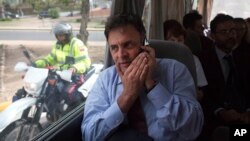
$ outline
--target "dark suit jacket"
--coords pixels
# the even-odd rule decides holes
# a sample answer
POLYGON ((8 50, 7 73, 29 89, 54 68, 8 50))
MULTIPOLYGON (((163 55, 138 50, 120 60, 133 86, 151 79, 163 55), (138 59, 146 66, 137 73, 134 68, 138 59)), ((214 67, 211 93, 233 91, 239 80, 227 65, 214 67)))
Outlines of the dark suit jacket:
MULTIPOLYGON (((215 128, 219 126, 225 124, 219 120, 218 117, 216 117, 214 113, 216 109, 225 107, 224 106, 225 98, 225 82, 223 74, 220 63, 215 50, 215 47, 210 47, 212 48, 207 48, 202 50, 200 54, 198 56, 202 64, 206 78, 208 82, 207 86, 203 88, 204 96, 204 97, 201 102, 201 103, 204 113, 205 120, 203 130, 197 141, 210 141, 211 139, 212 134, 215 128)), ((249 100, 250 90, 250 62, 250 54, 246 53, 246 51, 240 48, 241 49, 236 49, 233 53, 233 57, 237 70, 241 84, 240 87, 242 95, 241 95, 246 101, 245 109, 244 110, 248 108, 250 103, 249 100)))
MULTIPOLYGON (((205 116, 206 119, 206 117, 210 119, 214 122, 214 120, 217 120, 215 116, 214 115, 214 111, 219 108, 224 108, 225 96, 225 82, 223 74, 220 63, 215 50, 215 47, 211 47, 204 50, 199 54, 199 58, 202 64, 206 78, 208 82, 208 84, 204 89, 204 97, 201 103, 203 107, 205 116)), ((244 55, 241 51, 236 49, 233 53, 233 57, 239 78, 240 82, 240 90, 241 96, 245 102, 246 104, 249 103, 249 99, 248 95, 250 95, 249 91, 250 83, 249 84, 250 76, 249 78, 250 71, 249 66, 250 68, 250 61, 247 59, 250 54, 248 55, 244 55)), ((249 106, 250 105, 244 105, 245 109, 243 110, 246 110, 249 106)))
POLYGON ((241 84, 242 84, 242 92, 244 93, 246 100, 247 104, 247 108, 249 108, 250 106, 250 44, 245 43, 247 42, 243 42, 233 51, 234 60, 237 66, 236 67, 238 68, 238 72, 241 84))

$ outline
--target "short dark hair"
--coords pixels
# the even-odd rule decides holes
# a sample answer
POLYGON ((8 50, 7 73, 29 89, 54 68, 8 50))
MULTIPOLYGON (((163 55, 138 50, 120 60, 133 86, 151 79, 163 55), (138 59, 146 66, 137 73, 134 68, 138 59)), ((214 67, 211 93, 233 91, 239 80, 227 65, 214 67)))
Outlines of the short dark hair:
POLYGON ((108 40, 109 35, 110 31, 116 28, 125 26, 130 25, 131 25, 140 33, 142 37, 145 37, 146 35, 146 31, 141 18, 140 16, 133 14, 117 14, 119 15, 110 16, 107 21, 105 25, 105 28, 104 33, 107 40, 108 40))
POLYGON ((244 20, 248 23, 250 23, 250 17, 249 17, 244 20))
POLYGON ((198 11, 193 11, 189 13, 185 15, 184 14, 183 20, 183 24, 184 28, 189 29, 187 28, 194 29, 195 23, 197 20, 201 20, 202 19, 202 15, 199 14, 198 11))
POLYGON ((243 18, 237 17, 238 18, 234 18, 234 21, 237 23, 242 23, 246 24, 246 22, 243 18))
POLYGON ((167 33, 171 33, 173 36, 177 37, 181 35, 183 35, 185 38, 186 34, 185 31, 182 26, 179 22, 173 19, 169 20, 166 20, 164 23, 164 39, 167 40, 167 33))
POLYGON ((234 18, 232 16, 220 13, 221 14, 217 14, 214 19, 210 22, 210 25, 211 33, 215 33, 216 31, 216 27, 217 29, 218 24, 223 23, 229 21, 234 21, 234 18))

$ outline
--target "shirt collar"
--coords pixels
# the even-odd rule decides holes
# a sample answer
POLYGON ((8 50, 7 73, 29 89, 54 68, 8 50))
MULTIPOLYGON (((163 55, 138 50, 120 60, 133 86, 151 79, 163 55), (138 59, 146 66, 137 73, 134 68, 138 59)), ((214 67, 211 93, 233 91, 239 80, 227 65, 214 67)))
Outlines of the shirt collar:
MULTIPOLYGON (((224 52, 217 47, 215 47, 216 53, 219 59, 219 60, 223 60, 223 57, 227 55, 228 55, 228 54, 224 52)), ((232 55, 232 53, 229 53, 229 55, 232 55)))
POLYGON ((117 72, 118 78, 117 85, 122 84, 121 78, 117 72))

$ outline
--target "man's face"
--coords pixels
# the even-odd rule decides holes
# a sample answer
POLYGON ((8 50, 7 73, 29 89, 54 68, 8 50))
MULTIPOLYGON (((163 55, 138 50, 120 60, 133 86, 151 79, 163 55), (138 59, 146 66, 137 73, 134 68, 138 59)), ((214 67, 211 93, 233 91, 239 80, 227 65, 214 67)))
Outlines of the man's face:
POLYGON ((128 26, 120 27, 116 28, 110 31, 108 41, 110 51, 113 59, 116 64, 120 67, 121 71, 124 72, 128 68, 131 63, 137 56, 141 51, 142 40, 139 32, 131 25, 126 25, 128 26))
POLYGON ((247 30, 247 28, 245 24, 243 23, 241 23, 237 22, 236 24, 235 22, 236 34, 236 42, 239 43, 241 42, 243 37, 247 30))
POLYGON ((250 43, 250 22, 248 20, 247 25, 247 31, 245 39, 249 45, 250 43))
POLYGON ((235 26, 233 21, 225 21, 227 22, 220 23, 217 25, 215 33, 212 33, 212 36, 216 43, 218 48, 219 48, 223 51, 227 53, 231 52, 234 47, 235 47, 236 43, 236 35, 235 26))
POLYGON ((65 43, 66 37, 67 36, 63 34, 59 34, 58 33, 57 38, 59 41, 60 42, 65 43))
POLYGON ((178 37, 171 35, 169 35, 167 39, 169 41, 177 42, 183 44, 184 44, 184 36, 183 35, 179 35, 178 37))
POLYGON ((195 20, 194 31, 200 35, 200 36, 204 36, 204 32, 203 34, 204 28, 202 22, 202 20, 197 20, 196 22, 195 20))

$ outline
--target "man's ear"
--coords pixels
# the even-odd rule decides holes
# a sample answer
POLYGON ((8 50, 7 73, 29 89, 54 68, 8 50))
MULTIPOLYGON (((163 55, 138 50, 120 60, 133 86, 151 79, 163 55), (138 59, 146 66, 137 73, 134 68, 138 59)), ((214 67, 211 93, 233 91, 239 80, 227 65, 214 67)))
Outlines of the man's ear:
POLYGON ((210 35, 213 40, 214 40, 216 35, 213 33, 210 34, 210 35))

